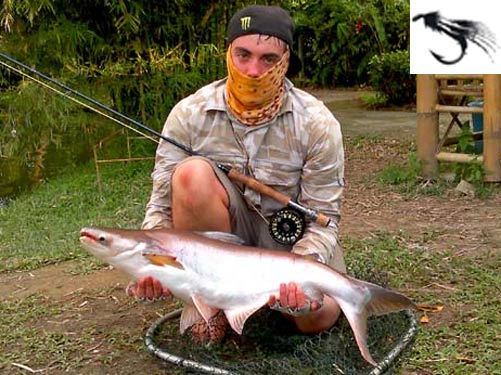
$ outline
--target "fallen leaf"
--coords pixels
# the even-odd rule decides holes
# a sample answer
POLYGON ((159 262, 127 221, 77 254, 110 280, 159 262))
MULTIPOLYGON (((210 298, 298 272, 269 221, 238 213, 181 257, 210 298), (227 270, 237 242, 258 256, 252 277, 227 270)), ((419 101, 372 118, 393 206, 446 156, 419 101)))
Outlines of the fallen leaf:
POLYGON ((420 319, 420 323, 424 324, 429 323, 429 318, 425 313, 420 319))
POLYGON ((417 308, 418 310, 428 312, 439 312, 443 310, 443 305, 428 306, 422 305, 418 305, 417 308))
POLYGON ((471 363, 475 363, 476 361, 476 359, 469 357, 461 356, 457 356, 456 359, 462 362, 471 363))

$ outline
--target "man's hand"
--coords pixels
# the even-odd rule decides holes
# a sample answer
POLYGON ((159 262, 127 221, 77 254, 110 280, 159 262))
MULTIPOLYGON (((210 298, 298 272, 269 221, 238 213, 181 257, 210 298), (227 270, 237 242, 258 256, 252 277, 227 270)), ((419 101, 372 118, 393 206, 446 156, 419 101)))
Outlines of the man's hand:
POLYGON ((280 295, 278 301, 274 295, 271 295, 268 302, 270 308, 292 316, 301 316, 317 310, 322 307, 322 303, 319 301, 310 301, 305 295, 301 288, 295 282, 291 282, 288 284, 284 283, 280 285, 280 295))
POLYGON ((126 290, 127 295, 134 297, 141 302, 153 302, 164 299, 172 295, 170 291, 162 286, 158 280, 148 276, 141 279, 136 283, 131 282, 127 287, 126 290))

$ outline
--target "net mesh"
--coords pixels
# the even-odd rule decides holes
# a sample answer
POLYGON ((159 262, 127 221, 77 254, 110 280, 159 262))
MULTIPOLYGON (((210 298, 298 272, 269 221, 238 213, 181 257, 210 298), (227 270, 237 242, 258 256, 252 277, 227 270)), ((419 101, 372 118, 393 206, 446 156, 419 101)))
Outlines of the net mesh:
MULTIPOLYGON (((164 320, 154 331, 155 343, 150 345, 156 354, 161 353, 168 355, 161 358, 184 368, 191 374, 222 373, 243 375, 252 374, 274 375, 343 374, 374 374, 374 368, 361 358, 353 333, 346 319, 342 316, 330 330, 314 336, 299 333, 292 322, 288 321, 278 312, 263 308, 247 320, 242 336, 232 332, 227 334, 226 338, 219 344, 207 346, 195 345, 188 335, 179 336, 179 319, 164 320)), ((405 336, 409 336, 409 331, 412 325, 412 315, 402 312, 376 317, 370 317, 368 321, 368 344, 370 351, 377 362, 384 361, 388 354, 401 344, 405 336)), ((386 286, 388 280, 384 274, 375 272, 366 265, 352 265, 350 273, 361 279, 386 286)), ((398 361, 387 368, 385 374, 392 373, 398 366, 398 361)), ((397 356, 402 357, 399 349, 397 356)))

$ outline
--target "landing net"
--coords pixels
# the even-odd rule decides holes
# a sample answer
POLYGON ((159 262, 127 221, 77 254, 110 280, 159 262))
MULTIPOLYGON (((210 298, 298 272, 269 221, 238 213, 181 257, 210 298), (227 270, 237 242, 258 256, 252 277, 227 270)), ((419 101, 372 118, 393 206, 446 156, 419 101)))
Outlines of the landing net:
MULTIPOLYGON (((263 308, 247 320, 242 337, 233 332, 228 334, 222 343, 208 347, 194 344, 188 335, 179 336, 179 322, 180 310, 173 311, 156 321, 146 333, 145 342, 148 350, 157 357, 173 365, 185 369, 191 374, 273 375, 346 374, 365 374, 369 375, 390 374, 402 357, 402 353, 411 346, 417 330, 417 321, 413 314, 409 311, 368 318, 368 347, 379 366, 373 367, 362 359, 355 341, 353 332, 343 315, 329 331, 313 336, 302 335, 296 331, 292 323, 284 319, 278 312, 263 308)), ((383 276, 368 270, 357 269, 351 272, 355 277, 385 286, 387 283, 383 276)))

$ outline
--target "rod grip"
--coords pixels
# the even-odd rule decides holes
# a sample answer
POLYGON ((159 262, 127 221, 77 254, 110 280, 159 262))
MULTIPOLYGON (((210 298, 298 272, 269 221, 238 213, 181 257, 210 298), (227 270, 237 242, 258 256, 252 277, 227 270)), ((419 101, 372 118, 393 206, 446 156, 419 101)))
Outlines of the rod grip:
POLYGON ((242 183, 246 186, 255 191, 265 195, 277 201, 286 207, 291 199, 291 198, 262 183, 253 178, 252 178, 241 173, 234 168, 231 168, 227 173, 228 177, 231 179, 242 183))
POLYGON ((330 222, 330 218, 327 216, 321 213, 318 213, 318 215, 315 221, 315 222, 321 226, 326 227, 328 226, 330 222))
POLYGON ((225 166, 226 167, 222 168, 231 180, 240 182, 249 188, 273 199, 285 206, 294 208, 319 225, 326 227, 330 224, 330 218, 323 214, 304 207, 292 201, 290 197, 281 193, 274 189, 252 178, 241 173, 237 170, 233 168, 225 166))

